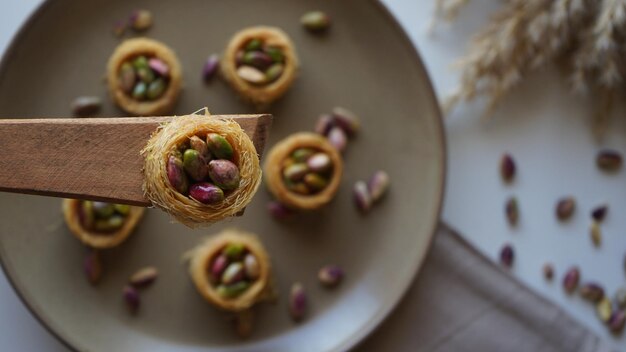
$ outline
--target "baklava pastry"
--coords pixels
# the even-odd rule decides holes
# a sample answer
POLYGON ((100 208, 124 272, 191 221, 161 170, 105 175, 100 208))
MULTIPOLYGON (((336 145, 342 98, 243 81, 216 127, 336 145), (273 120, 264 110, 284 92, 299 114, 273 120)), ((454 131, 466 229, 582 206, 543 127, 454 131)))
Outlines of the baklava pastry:
POLYGON ((235 34, 228 44, 220 64, 221 72, 225 79, 243 99, 252 103, 259 108, 266 108, 274 101, 284 95, 295 80, 299 64, 294 45, 286 33, 276 27, 258 26, 244 29, 235 34))
POLYGON ((191 252, 189 271, 192 280, 198 292, 210 303, 221 309, 232 312, 241 312, 247 310, 257 303, 271 297, 271 268, 269 256, 256 235, 233 229, 227 229, 203 242, 191 252))
POLYGON ((155 40, 144 38, 128 39, 118 46, 108 61, 107 70, 107 82, 111 98, 122 109, 133 116, 153 116, 166 115, 172 112, 177 101, 181 88, 182 72, 180 63, 174 52, 164 44, 155 40))
POLYGON ((308 210, 318 209, 330 202, 336 193, 343 173, 343 162, 339 153, 323 136, 313 133, 302 132, 294 134, 279 142, 271 149, 266 158, 264 168, 266 183, 269 190, 279 202, 293 209, 308 210))
POLYGON ((253 143, 238 123, 231 119, 219 119, 204 115, 189 115, 176 118, 159 128, 151 138, 142 153, 145 159, 144 166, 144 182, 143 189, 147 199, 154 205, 167 212, 180 222, 190 227, 208 225, 241 212, 252 199, 260 184, 262 174, 257 153, 253 143))
POLYGON ((92 201, 72 199, 65 199, 62 206, 65 220, 68 227, 73 234, 83 243, 91 248, 100 249, 112 248, 120 244, 129 237, 143 216, 145 209, 141 207, 92 201))

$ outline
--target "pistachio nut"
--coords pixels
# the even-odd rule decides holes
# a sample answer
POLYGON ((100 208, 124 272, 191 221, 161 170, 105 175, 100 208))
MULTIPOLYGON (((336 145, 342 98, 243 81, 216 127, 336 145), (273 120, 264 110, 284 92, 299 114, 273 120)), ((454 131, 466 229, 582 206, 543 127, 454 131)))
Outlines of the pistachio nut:
POLYGON ((228 285, 232 284, 241 280, 244 278, 245 273, 243 264, 240 262, 234 262, 230 263, 224 271, 221 277, 221 283, 228 285))
POLYGON ((246 65, 243 65, 238 67, 236 72, 238 77, 239 77, 247 82, 252 84, 259 85, 266 83, 267 79, 264 72, 254 67, 246 65))
POLYGON ((293 320, 298 321, 302 319, 305 316, 307 307, 307 297, 305 291, 303 287, 300 283, 294 283, 291 288, 288 300, 288 306, 290 314, 293 320))
POLYGON ((162 78, 158 78, 150 83, 147 89, 146 96, 149 100, 155 100, 161 97, 164 93, 167 87, 165 82, 162 78))
POLYGON ((201 182, 192 185, 189 189, 189 196, 199 202, 205 204, 209 205, 218 203, 224 201, 224 195, 223 190, 219 187, 210 183, 206 182, 201 182))
POLYGON ((277 220, 283 220, 289 218, 293 213, 293 211, 283 204, 277 201, 272 201, 268 203, 267 207, 268 211, 273 218, 277 220))
POLYGON ((557 202, 556 211, 556 215, 558 219, 562 221, 566 220, 570 218, 574 212, 576 207, 576 202, 574 198, 570 196, 561 199, 557 202))
POLYGON ((137 100, 141 100, 145 99, 147 93, 147 89, 148 87, 145 82, 138 82, 134 87, 132 93, 132 97, 137 100))
POLYGON ((331 21, 328 15, 321 11, 311 11, 306 13, 301 17, 300 21, 303 27, 311 32, 317 33, 326 31, 330 27, 331 21))
POLYGON ((129 311, 134 314, 138 311, 140 304, 140 299, 139 292, 132 286, 128 285, 123 288, 123 297, 129 311))
POLYGON ((266 82, 273 82, 275 81, 283 74, 285 66, 280 63, 276 63, 272 65, 265 71, 266 82))
POLYGON ((79 214, 81 222, 85 228, 92 228, 95 220, 95 216, 93 210, 93 202, 91 201, 83 201, 80 203, 79 214))
POLYGON ((580 287, 579 291, 582 297, 587 300, 593 302, 599 302, 604 296, 604 290, 599 284, 595 283, 586 283, 580 287))
POLYGON ((102 104, 100 97, 90 96, 82 96, 75 99, 72 104, 72 112, 74 116, 81 117, 87 117, 92 116, 96 114, 100 111, 102 104))
POLYGON ((207 136, 207 146, 209 150, 214 157, 218 159, 224 159, 231 160, 234 155, 234 150, 232 146, 228 140, 224 137, 216 133, 209 133, 207 136))
POLYGON ((154 266, 149 266, 141 269, 134 273, 129 279, 129 283, 136 288, 141 287, 146 287, 150 285, 155 281, 158 276, 158 271, 154 266))
POLYGON ((308 173, 304 176, 303 180, 304 184, 312 191, 320 191, 324 189, 328 184, 328 181, 323 177, 316 173, 308 173))
POLYGON ((590 236, 594 245, 596 246, 600 246, 602 238, 600 227, 597 221, 593 221, 590 227, 590 236))
POLYGON ((263 71, 272 65, 273 61, 269 55, 262 51, 249 51, 244 54, 243 59, 243 63, 254 67, 258 69, 263 71))
POLYGON ((212 263, 211 268, 211 275, 215 278, 221 278, 222 274, 230 262, 225 254, 221 254, 216 257, 212 263))
POLYGON ((327 138, 330 144, 336 149, 340 152, 344 151, 347 145, 347 137, 345 133, 342 128, 336 127, 332 127, 329 132, 327 138))
POLYGON ((95 216, 99 218, 108 218, 110 217, 114 214, 115 210, 114 205, 109 203, 103 202, 99 202, 96 201, 92 202, 93 207, 92 209, 95 216))
POLYGON ((227 256, 228 259, 235 260, 240 259, 241 255, 245 252, 245 247, 243 244, 237 243, 230 243, 224 248, 223 253, 223 254, 227 256))
POLYGON ((147 84, 149 84, 154 81, 156 77, 153 71, 148 67, 141 67, 136 70, 136 74, 139 79, 143 82, 147 84))
POLYGON ((554 276, 554 268, 552 264, 548 263, 547 263, 542 267, 544 278, 547 280, 552 280, 554 276))
POLYGON ((334 120, 334 124, 342 129, 348 136, 352 136, 356 135, 360 128, 360 122, 358 117, 353 112, 341 107, 335 107, 332 111, 332 115, 334 120))
POLYGON ((505 244, 502 248, 500 252, 500 261, 502 265, 509 268, 513 265, 515 254, 514 256, 514 251, 512 246, 509 244, 505 244))
POLYGON ((131 210, 131 206, 124 204, 115 204, 113 205, 116 212, 122 215, 127 215, 129 214, 131 210))
POLYGON ((103 270, 102 264, 99 252, 95 249, 91 249, 85 257, 83 269, 88 281, 93 285, 97 284, 100 280, 102 276, 103 270))
POLYGON ((233 190, 238 188, 240 183, 240 177, 239 168, 232 162, 228 160, 219 159, 210 161, 208 165, 208 172, 211 179, 217 186, 224 190, 233 190))
POLYGON ((171 154, 168 159, 167 168, 167 175, 171 186, 181 194, 187 194, 189 186, 189 181, 188 183, 187 177, 183 170, 183 163, 181 159, 171 154))
POLYGON ((283 171, 283 177, 288 180, 293 181, 297 181, 302 180, 309 170, 306 163, 296 163, 287 167, 283 171))
POLYGON ((278 47, 273 46, 269 46, 264 49, 264 50, 266 54, 270 56, 273 62, 278 63, 282 63, 286 60, 285 59, 282 49, 278 47))
POLYGON ((317 121, 314 129, 316 133, 321 134, 319 135, 327 136, 330 131, 333 126, 334 128, 334 120, 332 115, 328 114, 324 114, 320 115, 317 121))
POLYGON ((262 48, 263 42, 259 39, 255 38, 248 41, 248 42, 245 47, 245 51, 254 51, 259 50, 262 48))
POLYGON ((372 204, 372 200, 366 183, 362 181, 357 181, 353 188, 353 198, 356 206, 361 213, 367 213, 370 209, 372 204))
POLYGON ((507 153, 502 156, 500 163, 500 172, 502 179, 506 182, 511 182, 515 176, 516 170, 516 166, 515 162, 513 158, 510 154, 507 153))
POLYGON ((578 286, 578 285, 580 278, 580 272, 578 268, 576 267, 571 267, 566 273, 563 279, 563 286, 567 293, 571 293, 575 291, 578 286))
POLYGON ((290 158, 296 162, 306 162, 314 153, 315 155, 315 150, 308 148, 304 147, 306 148, 299 148, 293 151, 290 158))
POLYGON ((604 204, 606 205, 601 205, 597 207, 592 210, 591 215, 594 220, 598 222, 602 222, 606 216, 608 212, 608 205, 604 204))
POLYGON ((137 57, 132 61, 132 64, 133 66, 136 70, 144 68, 149 68, 148 61, 147 57, 142 55, 141 55, 137 57))
POLYGON ((257 279, 260 275, 260 265, 257 258, 252 253, 248 253, 244 258, 244 260, 245 274, 248 279, 253 280, 257 279))
POLYGON ((124 222, 124 217, 117 215, 113 215, 106 219, 97 219, 94 224, 94 230, 97 232, 111 232, 115 231, 119 229, 123 226, 124 222))
POLYGON ((614 296, 614 300, 616 305, 620 308, 622 309, 626 309, 626 287, 620 287, 616 292, 614 296))
POLYGON ((608 325, 612 333, 618 334, 622 332, 626 323, 626 313, 622 310, 617 309, 612 312, 610 319, 609 317, 608 325))
POLYGON ((309 170, 313 172, 320 173, 324 173, 329 171, 332 167, 332 161, 329 155, 325 153, 320 152, 316 153, 306 160, 307 165, 309 170))
POLYGON ((338 285, 342 280, 344 276, 344 271, 339 267, 335 265, 326 265, 319 270, 318 275, 318 279, 323 286, 329 287, 333 287, 338 285))
POLYGON ((215 75, 219 67, 219 56, 216 54, 211 54, 207 59, 204 64, 202 72, 203 79, 207 82, 211 80, 215 75))
POLYGON ((615 150, 605 149, 597 153, 596 159, 596 163, 599 168, 605 171, 615 171, 621 168, 623 161, 621 153, 615 150))
POLYGON ((220 285, 216 288, 218 295, 224 298, 232 298, 237 296, 241 294, 247 290, 249 286, 249 283, 245 281, 240 281, 230 285, 220 285))
POLYGON ((207 162, 211 160, 211 155, 209 151, 208 147, 205 141, 197 136, 193 136, 189 138, 189 143, 191 148, 197 151, 204 159, 207 162))
POLYGON ((168 64, 164 61, 158 58, 155 57, 148 60, 148 67, 162 77, 168 77, 170 72, 170 69, 168 64))
POLYGON ((390 184, 390 178, 388 174, 383 170, 379 170, 374 173, 370 179, 368 183, 368 188, 373 202, 377 202, 384 196, 388 189, 390 184))
POLYGON ((130 94, 133 90, 135 83, 137 79, 135 71, 131 63, 126 62, 121 65, 119 72, 119 76, 118 77, 120 87, 124 93, 130 94))
POLYGON ((183 166, 185 171, 189 177, 196 181, 201 181, 205 179, 207 175, 208 171, 206 161, 196 150, 192 149, 186 149, 183 155, 183 166))
POLYGON ((129 22, 132 28, 136 31, 142 31, 146 30, 151 27, 153 22, 152 13, 147 10, 135 10, 131 15, 129 22))

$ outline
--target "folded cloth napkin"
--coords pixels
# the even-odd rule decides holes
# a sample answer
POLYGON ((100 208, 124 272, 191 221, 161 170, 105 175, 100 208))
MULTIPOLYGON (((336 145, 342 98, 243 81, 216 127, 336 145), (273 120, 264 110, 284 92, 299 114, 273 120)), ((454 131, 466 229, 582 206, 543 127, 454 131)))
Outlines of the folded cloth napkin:
POLYGON ((530 290, 501 268, 495 265, 443 223, 435 236, 432 247, 417 277, 401 303, 384 323, 354 350, 362 352, 375 351, 508 351, 566 351, 595 352, 615 350, 609 342, 602 340, 555 305, 530 290))

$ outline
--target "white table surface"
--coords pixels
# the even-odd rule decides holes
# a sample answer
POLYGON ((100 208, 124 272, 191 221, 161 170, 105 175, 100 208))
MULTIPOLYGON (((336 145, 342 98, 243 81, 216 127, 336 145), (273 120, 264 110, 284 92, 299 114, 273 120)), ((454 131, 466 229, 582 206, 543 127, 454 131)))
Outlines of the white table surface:
MULTIPOLYGON (((626 170, 614 175, 606 175, 598 171, 593 163, 597 149, 605 145, 626 152, 626 124, 623 110, 618 111, 622 118, 611 125, 612 130, 602 143, 595 142, 590 133, 591 100, 569 94, 567 84, 553 67, 532 75, 507 99, 488 123, 480 123, 481 104, 464 105, 447 117, 446 124, 448 139, 449 165, 443 219, 457 229, 489 257, 496 259, 503 242, 512 242, 517 255, 512 274, 565 309, 600 335, 612 340, 619 346, 626 347, 626 337, 613 338, 596 318, 593 308, 578 297, 565 295, 560 285, 562 273, 569 265, 578 264, 582 270, 582 279, 600 282, 612 294, 617 287, 626 284, 626 274, 623 263, 626 250, 626 170), (592 246, 589 236, 589 209, 602 202, 610 203, 609 216, 602 227, 604 238, 600 249, 592 246), (558 223, 553 216, 556 198, 570 194, 577 198, 579 206, 575 217, 565 225, 558 223), (506 151, 511 152, 517 161, 519 173, 513 185, 507 186, 500 181, 497 167, 501 154, 506 151), (518 196, 521 209, 520 226, 511 230, 503 217, 503 203, 509 194, 518 196), (540 270, 546 260, 554 263, 557 276, 553 283, 546 283, 540 270)), ((433 0, 383 0, 397 17, 419 49, 439 96, 444 98, 455 86, 459 75, 450 66, 464 51, 471 36, 500 4, 495 1, 483 0, 471 2, 454 24, 440 23, 430 36, 428 30, 433 11, 433 0)), ((0 338, 3 350, 22 351, 66 351, 64 347, 51 336, 27 311, 2 273, 0 277, 0 338)), ((15 32, 28 15, 42 0, 3 0, 0 6, 0 53, 4 51, 15 32)))

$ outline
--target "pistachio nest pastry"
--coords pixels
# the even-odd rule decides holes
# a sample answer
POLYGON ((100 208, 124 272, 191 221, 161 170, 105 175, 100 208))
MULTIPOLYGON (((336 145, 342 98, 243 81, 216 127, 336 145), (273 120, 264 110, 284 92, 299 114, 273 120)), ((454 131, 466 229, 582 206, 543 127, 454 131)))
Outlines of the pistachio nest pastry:
POLYGON ((241 312, 250 308, 255 304, 271 297, 271 268, 269 256, 256 235, 234 229, 227 229, 208 239, 190 252, 189 272, 192 280, 197 290, 207 301, 221 309, 233 312, 241 312))
POLYGON ((159 128, 151 138, 142 153, 145 157, 143 190, 146 197, 154 205, 167 212, 180 222, 190 227, 208 225, 241 212, 252 199, 260 184, 262 174, 257 153, 253 143, 238 123, 230 119, 217 119, 207 115, 189 115, 176 118, 159 128))
POLYGON ((129 237, 143 216, 145 209, 141 207, 83 200, 71 199, 64 199, 62 205, 65 221, 71 232, 82 242, 86 245, 93 248, 100 249, 112 248, 120 244, 129 237))
POLYGON ((172 111, 177 101, 181 89, 182 79, 182 72, 180 63, 174 52, 164 44, 155 40, 144 38, 128 39, 120 44, 114 51, 107 64, 107 82, 111 98, 122 109, 128 113, 137 116, 151 116, 166 115, 172 111))
POLYGON ((343 173, 343 161, 338 151, 322 136, 314 133, 300 132, 291 135, 276 144, 269 152, 265 160, 264 169, 267 187, 278 201, 291 208, 303 210, 312 210, 317 209, 330 202, 336 193, 343 173))
POLYGON ((243 99, 252 103, 259 108, 264 108, 268 106, 274 101, 284 95, 296 78, 299 62, 293 43, 285 32, 278 28, 265 26, 258 26, 244 29, 236 33, 229 42, 223 55, 220 65, 221 73, 226 80, 243 99))

